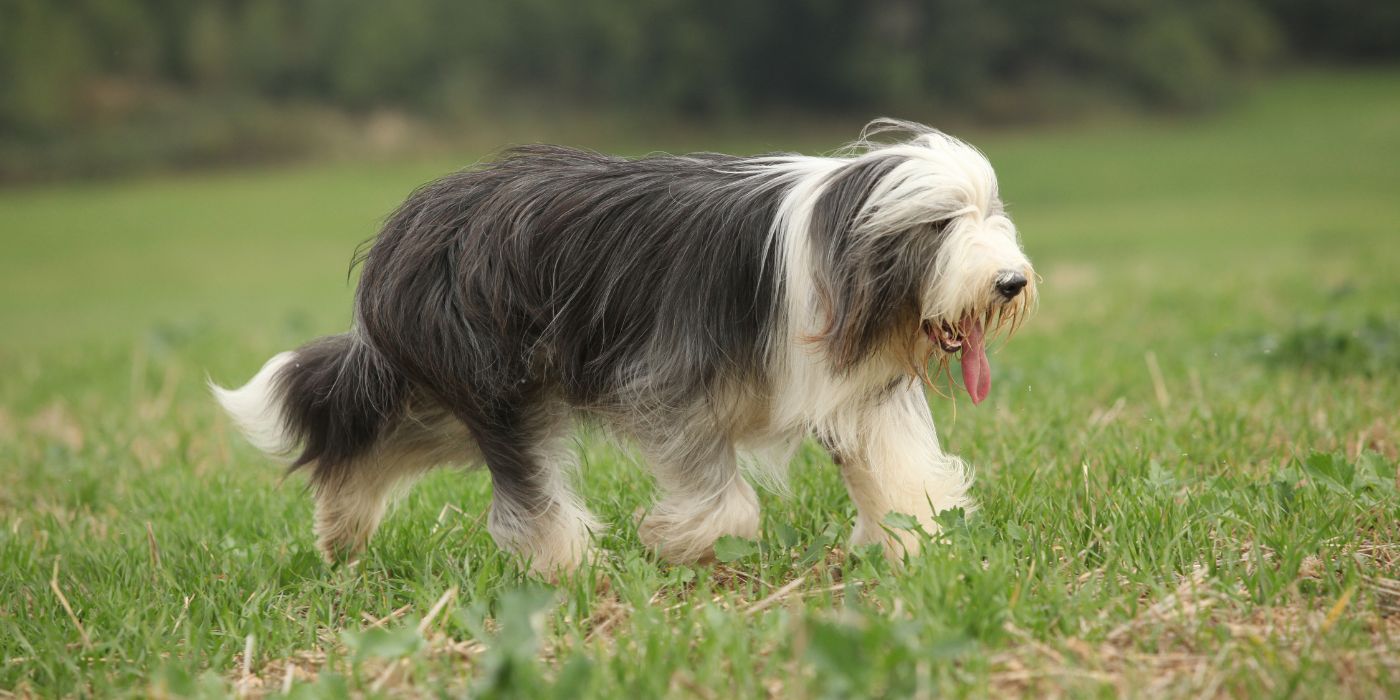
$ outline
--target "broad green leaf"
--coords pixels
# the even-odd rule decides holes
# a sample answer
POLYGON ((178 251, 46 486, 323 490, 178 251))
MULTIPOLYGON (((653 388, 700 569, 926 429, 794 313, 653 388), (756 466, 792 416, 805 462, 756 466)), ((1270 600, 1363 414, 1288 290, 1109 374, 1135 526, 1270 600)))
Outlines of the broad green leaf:
POLYGON ((729 535, 718 538, 714 546, 715 556, 719 561, 728 563, 740 560, 757 554, 759 550, 758 544, 754 541, 729 535))

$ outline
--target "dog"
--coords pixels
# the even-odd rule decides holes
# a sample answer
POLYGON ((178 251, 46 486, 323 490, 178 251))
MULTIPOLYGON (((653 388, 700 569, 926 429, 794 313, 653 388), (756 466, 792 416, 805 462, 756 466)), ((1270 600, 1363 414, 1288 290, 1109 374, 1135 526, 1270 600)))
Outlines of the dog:
POLYGON ((309 471, 319 549, 333 562, 360 554, 396 492, 438 465, 485 465, 494 486, 487 526, 496 543, 545 576, 565 574, 589 559, 600 524, 571 489, 573 423, 587 418, 634 446, 654 474, 661 496, 638 526, 642 541, 668 562, 706 562, 721 535, 757 538, 761 513, 752 480, 781 484, 787 463, 802 440, 813 436, 837 462, 857 512, 851 544, 882 543, 893 557, 917 550, 921 537, 882 525, 890 512, 912 515, 931 533, 941 510, 973 507, 968 465, 941 449, 924 391, 958 358, 965 391, 979 404, 990 392, 988 340, 1014 331, 1035 301, 1035 274, 999 196, 995 172, 983 154, 963 141, 917 124, 878 119, 850 146, 832 156, 695 154, 628 159, 557 146, 516 147, 489 163, 446 176, 413 192, 362 253, 352 329, 273 357, 240 389, 211 388, 222 407, 256 448, 309 471))

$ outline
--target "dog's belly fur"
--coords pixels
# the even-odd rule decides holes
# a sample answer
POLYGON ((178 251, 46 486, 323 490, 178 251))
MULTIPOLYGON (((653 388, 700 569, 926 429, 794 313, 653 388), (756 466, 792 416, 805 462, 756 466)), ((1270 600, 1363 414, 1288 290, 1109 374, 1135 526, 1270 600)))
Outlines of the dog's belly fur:
POLYGON ((995 182, 982 156, 960 142, 926 131, 909 143, 848 158, 667 156, 628 160, 557 147, 523 148, 488 166, 449 176, 419 189, 394 213, 364 257, 353 330, 277 356, 246 386, 217 396, 256 446, 311 469, 320 546, 332 558, 352 556, 366 544, 394 491, 437 464, 486 465, 495 488, 488 526, 496 540, 546 574, 569 570, 585 558, 600 527, 569 487, 573 423, 585 415, 637 446, 656 477, 662 496, 639 528, 644 541, 670 561, 702 561, 720 535, 758 536, 758 498, 740 472, 741 453, 762 477, 778 480, 794 447, 811 434, 836 452, 859 513, 855 539, 907 546, 878 527, 888 511, 911 512, 929 525, 938 510, 969 504, 964 464, 940 450, 918 378, 931 347, 919 330, 940 303, 966 315, 1001 313, 987 290, 961 288, 992 279, 996 270, 1029 268, 995 199, 995 182), (906 201, 918 194, 952 200, 928 211, 906 201))

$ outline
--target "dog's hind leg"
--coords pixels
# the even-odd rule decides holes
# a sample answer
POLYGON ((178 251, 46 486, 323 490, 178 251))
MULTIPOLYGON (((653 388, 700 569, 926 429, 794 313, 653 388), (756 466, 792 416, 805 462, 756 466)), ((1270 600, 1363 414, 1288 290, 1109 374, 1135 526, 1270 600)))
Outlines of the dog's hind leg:
POLYGON ((315 529, 318 547, 329 561, 349 561, 362 552, 387 511, 395 495, 405 490, 417 478, 435 466, 480 461, 464 426, 449 414, 438 410, 416 412, 410 409, 401 421, 388 432, 371 450, 338 469, 313 472, 312 485, 315 503, 315 529))
POLYGON ((350 470, 334 479, 315 482, 313 488, 315 503, 315 531, 318 548, 326 559, 333 563, 353 560, 362 552, 381 521, 395 492, 411 480, 413 474, 407 473, 402 464, 366 455, 350 470))
POLYGON ((644 543, 668 561, 680 563, 703 561, 713 558, 713 543, 721 536, 731 535, 753 539, 758 536, 760 519, 758 500, 753 488, 741 475, 734 448, 725 437, 705 435, 662 441, 646 441, 643 446, 663 495, 641 523, 639 534, 644 543))
POLYGON ((571 421, 566 408, 546 403, 534 405, 519 415, 495 416, 489 425, 481 423, 473 430, 492 477, 493 495, 487 528, 499 546, 527 560, 535 573, 553 578, 573 571, 589 557, 592 545, 592 534, 601 530, 600 525, 575 494, 570 483, 575 459, 571 421))

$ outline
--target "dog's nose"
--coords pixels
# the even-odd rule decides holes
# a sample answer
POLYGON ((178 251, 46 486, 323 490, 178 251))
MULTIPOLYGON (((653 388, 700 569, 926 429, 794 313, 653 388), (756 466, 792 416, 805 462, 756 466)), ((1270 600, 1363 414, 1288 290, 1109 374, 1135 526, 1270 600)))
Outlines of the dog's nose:
POLYGON ((1022 273, 1010 270, 1005 270, 1000 273, 996 279, 995 284, 997 290, 1005 299, 1010 300, 1014 298, 1024 289, 1027 284, 1027 279, 1022 273))

